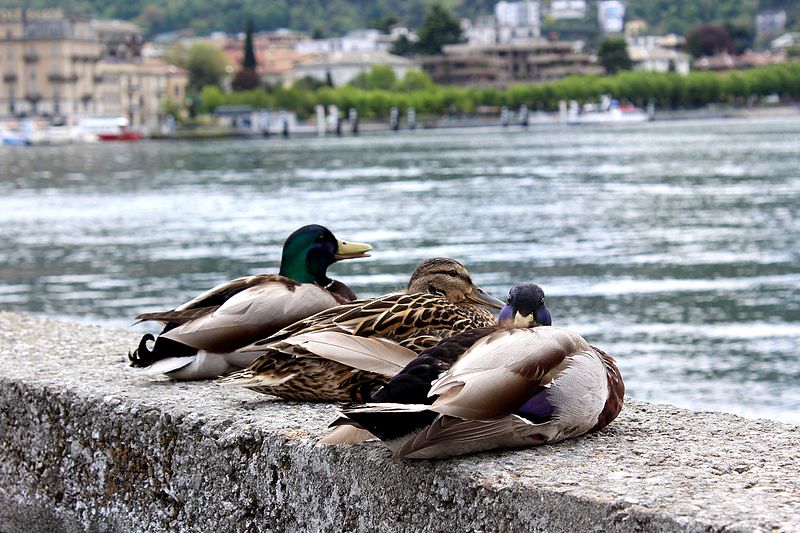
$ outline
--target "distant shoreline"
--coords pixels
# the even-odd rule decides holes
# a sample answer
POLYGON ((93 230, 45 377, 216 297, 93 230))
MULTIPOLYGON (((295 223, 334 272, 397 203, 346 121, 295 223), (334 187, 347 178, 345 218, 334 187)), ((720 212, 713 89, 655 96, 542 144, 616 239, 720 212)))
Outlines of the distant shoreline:
MULTIPOLYGON (((746 107, 736 107, 710 105, 700 109, 668 110, 656 110, 653 122, 666 122, 688 120, 743 118, 783 118, 795 116, 800 120, 800 105, 785 105, 746 107)), ((517 129, 526 128, 517 121, 511 121, 505 126, 499 117, 473 116, 469 117, 446 117, 419 120, 414 129, 402 124, 397 131, 460 129, 491 127, 517 129)), ((267 138, 282 138, 280 131, 271 131, 267 137, 260 132, 247 130, 226 130, 217 128, 211 129, 177 131, 175 135, 159 134, 150 135, 149 139, 162 141, 175 140, 202 140, 236 138, 267 138)), ((358 134, 354 134, 350 124, 343 122, 340 137, 352 137, 358 135, 386 134, 392 131, 389 123, 384 121, 367 121, 359 123, 358 134)), ((530 114, 527 128, 532 129, 543 126, 569 126, 556 112, 535 112, 530 114)), ((312 121, 303 121, 289 133, 289 139, 296 136, 305 138, 320 136, 316 123, 312 121)), ((600 123, 593 125, 581 125, 582 128, 618 126, 623 124, 600 123)), ((337 137, 336 132, 326 131, 322 136, 327 137, 337 137)))

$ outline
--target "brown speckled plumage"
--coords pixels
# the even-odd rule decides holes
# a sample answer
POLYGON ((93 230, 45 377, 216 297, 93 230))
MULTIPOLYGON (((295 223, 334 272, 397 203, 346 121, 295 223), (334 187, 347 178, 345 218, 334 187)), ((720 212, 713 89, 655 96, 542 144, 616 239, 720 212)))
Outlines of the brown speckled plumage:
POLYGON ((291 399, 324 401, 363 400, 421 351, 454 334, 471 329, 496 324, 496 318, 487 310, 474 304, 481 300, 489 303, 489 298, 474 284, 465 268, 454 260, 437 258, 422 263, 413 274, 406 292, 394 293, 372 299, 359 300, 324 311, 281 330, 269 338, 256 342, 241 350, 262 352, 250 367, 222 379, 222 383, 247 387, 257 391, 291 399), (376 373, 335 362, 307 350, 297 340, 325 332, 349 336, 383 339, 396 346, 397 351, 408 354, 404 362, 392 372, 376 373))

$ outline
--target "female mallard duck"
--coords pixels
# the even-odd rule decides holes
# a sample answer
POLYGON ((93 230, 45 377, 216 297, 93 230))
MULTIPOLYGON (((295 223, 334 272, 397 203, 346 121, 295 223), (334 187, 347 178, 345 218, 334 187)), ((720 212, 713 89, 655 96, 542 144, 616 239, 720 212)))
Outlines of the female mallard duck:
POLYGON ((501 311, 501 324, 493 328, 481 328, 450 337, 422 354, 373 395, 374 403, 344 409, 342 418, 333 423, 339 426, 320 442, 327 444, 338 444, 363 440, 364 434, 347 431, 352 426, 368 431, 382 440, 394 453, 393 458, 430 459, 448 457, 501 448, 516 448, 555 442, 603 428, 615 418, 622 408, 624 385, 615 361, 601 350, 591 346, 575 332, 555 327, 529 327, 538 323, 549 324, 549 316, 541 289, 534 284, 520 284, 511 289, 508 305, 501 311), (520 327, 523 319, 528 325, 520 327))
POLYGON ((140 321, 156 320, 164 323, 165 327, 150 350, 146 344, 155 338, 150 334, 143 335, 137 349, 128 355, 133 367, 146 367, 151 374, 164 373, 175 379, 209 379, 248 365, 256 356, 246 359, 247 354, 229 355, 235 350, 272 334, 289 324, 328 308, 354 300, 356 296, 345 284, 327 277, 327 267, 339 260, 367 257, 372 247, 367 244, 337 240, 327 228, 317 225, 308 225, 297 230, 288 237, 284 244, 279 274, 242 277, 219 285, 171 311, 141 314, 136 318, 140 321))
POLYGON ((288 399, 308 401, 349 401, 369 398, 369 394, 416 357, 417 353, 455 333, 496 324, 496 318, 480 305, 501 309, 503 302, 489 296, 474 284, 467 269, 455 260, 443 258, 432 258, 421 263, 412 274, 406 290, 371 299, 361 300, 329 309, 292 325, 270 337, 239 350, 243 352, 257 352, 259 356, 248 368, 223 378, 220 383, 239 386, 288 399))

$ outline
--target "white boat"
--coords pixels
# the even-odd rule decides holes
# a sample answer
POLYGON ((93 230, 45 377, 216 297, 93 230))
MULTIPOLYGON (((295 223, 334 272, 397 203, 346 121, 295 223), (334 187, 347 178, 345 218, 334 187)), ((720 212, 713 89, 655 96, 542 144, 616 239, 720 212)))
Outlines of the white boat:
POLYGON ((83 137, 90 137, 104 141, 114 141, 118 140, 125 141, 138 140, 143 138, 143 134, 139 132, 130 129, 130 124, 127 118, 123 117, 85 117, 80 122, 78 128, 83 137))
POLYGON ((11 119, 0 122, 0 144, 20 146, 64 144, 80 142, 85 140, 78 129, 64 124, 52 124, 45 118, 26 118, 21 120, 11 119))
POLYGON ((0 122, 0 144, 4 145, 19 146, 27 146, 32 144, 30 139, 31 135, 32 126, 29 121, 20 122, 12 119, 6 121, 0 122))
POLYGON ((625 104, 621 104, 617 101, 607 96, 603 96, 600 102, 596 104, 585 104, 582 108, 574 101, 570 102, 566 120, 567 124, 577 125, 594 124, 620 124, 645 122, 652 119, 648 114, 636 106, 625 104))

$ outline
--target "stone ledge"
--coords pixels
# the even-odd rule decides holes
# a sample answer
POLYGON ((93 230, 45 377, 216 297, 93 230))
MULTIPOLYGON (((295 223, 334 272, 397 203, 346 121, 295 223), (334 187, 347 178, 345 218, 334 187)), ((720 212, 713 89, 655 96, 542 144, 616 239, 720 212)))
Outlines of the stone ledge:
POLYGON ((209 383, 178 383, 145 379, 126 367, 124 354, 139 338, 132 332, 76 324, 0 312, 0 532, 32 531, 545 531, 800 531, 800 427, 764 420, 747 420, 733 415, 699 412, 629 400, 617 421, 600 433, 552 446, 443 461, 394 462, 378 442, 349 447, 322 447, 315 444, 335 415, 335 407, 280 401, 244 390, 232 390, 209 383))

